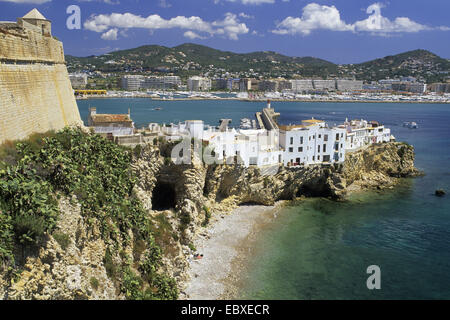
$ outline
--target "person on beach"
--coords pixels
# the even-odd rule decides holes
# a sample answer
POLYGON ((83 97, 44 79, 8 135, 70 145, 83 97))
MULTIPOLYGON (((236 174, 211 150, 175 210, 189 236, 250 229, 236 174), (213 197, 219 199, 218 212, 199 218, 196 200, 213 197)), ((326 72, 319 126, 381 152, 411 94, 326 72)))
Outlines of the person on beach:
POLYGON ((196 254, 195 256, 194 254, 194 259, 197 260, 198 260, 202 259, 204 255, 202 254, 196 254))

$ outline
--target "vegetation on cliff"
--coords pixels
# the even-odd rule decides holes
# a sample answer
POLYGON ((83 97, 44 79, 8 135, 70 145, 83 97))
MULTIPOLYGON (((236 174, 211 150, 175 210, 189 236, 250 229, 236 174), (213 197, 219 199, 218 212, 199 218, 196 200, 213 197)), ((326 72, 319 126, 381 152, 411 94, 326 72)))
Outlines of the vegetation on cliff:
POLYGON ((101 236, 107 246, 104 262, 108 275, 115 282, 117 290, 130 299, 176 299, 178 295, 175 280, 159 272, 162 262, 162 252, 153 235, 154 223, 132 190, 137 182, 130 167, 132 159, 132 152, 107 141, 99 136, 84 133, 79 129, 67 129, 60 132, 34 136, 26 141, 4 145, 0 153, 0 233, 0 273, 7 273, 10 279, 13 275, 20 277, 21 262, 25 262, 24 252, 28 252, 32 248, 42 247, 51 235, 63 246, 67 246, 68 238, 55 229, 60 214, 58 204, 60 198, 67 197, 80 204, 82 215, 90 226, 98 224, 101 236), (131 255, 119 249, 130 245, 133 251, 131 255), (121 258, 118 263, 116 256, 121 258))

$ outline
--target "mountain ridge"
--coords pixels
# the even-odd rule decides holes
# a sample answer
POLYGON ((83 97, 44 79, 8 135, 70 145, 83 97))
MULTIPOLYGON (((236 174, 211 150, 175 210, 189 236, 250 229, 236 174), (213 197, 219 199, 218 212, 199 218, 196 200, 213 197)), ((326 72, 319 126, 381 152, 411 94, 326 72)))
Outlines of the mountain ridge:
POLYGON ((78 57, 66 55, 67 66, 71 72, 84 70, 123 73, 143 73, 147 72, 164 73, 169 73, 185 77, 201 74, 212 77, 221 77, 227 73, 242 77, 261 77, 265 78, 276 77, 294 78, 301 77, 317 77, 321 78, 336 77, 345 77, 368 81, 374 81, 386 78, 406 76, 415 76, 427 82, 436 81, 443 81, 448 78, 450 67, 450 60, 442 58, 428 50, 418 49, 355 64, 338 64, 319 58, 308 56, 288 56, 272 51, 258 51, 246 53, 236 53, 229 51, 224 51, 201 45, 190 43, 185 43, 171 48, 158 45, 146 45, 130 49, 115 51, 98 56, 78 57))

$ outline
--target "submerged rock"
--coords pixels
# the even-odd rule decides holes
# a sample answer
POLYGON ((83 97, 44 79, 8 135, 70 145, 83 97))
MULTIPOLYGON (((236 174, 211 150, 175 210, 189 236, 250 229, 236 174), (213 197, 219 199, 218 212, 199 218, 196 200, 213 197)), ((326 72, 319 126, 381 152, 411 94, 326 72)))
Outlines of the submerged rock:
POLYGON ((443 197, 442 196, 446 195, 446 193, 443 189, 439 189, 435 191, 435 195, 439 197, 443 197))

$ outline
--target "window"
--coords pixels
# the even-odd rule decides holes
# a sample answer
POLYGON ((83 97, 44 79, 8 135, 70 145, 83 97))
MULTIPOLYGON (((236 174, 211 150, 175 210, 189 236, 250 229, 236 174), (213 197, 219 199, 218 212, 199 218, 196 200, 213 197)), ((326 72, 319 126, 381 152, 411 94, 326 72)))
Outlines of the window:
POLYGON ((291 137, 290 139, 290 143, 292 146, 293 142, 293 137, 291 137))
POLYGON ((319 134, 319 139, 321 139, 321 134, 319 134))
POLYGON ((323 162, 330 162, 330 156, 329 155, 325 155, 323 158, 323 162))
POLYGON ((300 137, 300 144, 303 144, 303 137, 300 137))
POLYGON ((315 157, 314 155, 312 160, 315 161, 315 157))
POLYGON ((320 156, 319 154, 318 159, 320 162, 320 156))
POLYGON ((339 133, 337 133, 336 136, 336 140, 339 140, 339 133))
POLYGON ((341 133, 341 138, 343 138, 343 133, 341 133))
POLYGON ((299 147, 298 150, 298 152, 303 152, 303 147, 299 147))
POLYGON ((323 151, 325 154, 326 150, 326 146, 328 145, 324 144, 323 147, 323 151))
POLYGON ((324 141, 328 141, 328 135, 324 135, 324 141))
POLYGON ((293 152, 293 148, 291 148, 293 147, 289 148, 289 152, 292 153, 293 152))
POLYGON ((341 142, 340 148, 342 149, 343 148, 343 144, 341 142))
POLYGON ((318 149, 319 154, 320 153, 321 147, 319 144, 318 149))

